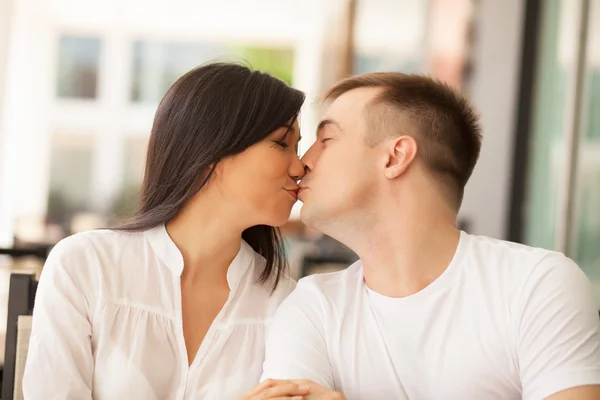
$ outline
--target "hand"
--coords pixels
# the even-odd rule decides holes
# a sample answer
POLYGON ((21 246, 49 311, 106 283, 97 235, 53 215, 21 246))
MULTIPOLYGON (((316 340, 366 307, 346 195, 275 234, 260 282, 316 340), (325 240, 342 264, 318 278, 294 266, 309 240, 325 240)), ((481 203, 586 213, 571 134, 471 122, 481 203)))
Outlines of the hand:
POLYGON ((308 385, 287 380, 275 380, 269 379, 256 386, 244 395, 237 398, 237 400, 303 400, 305 395, 310 391, 308 385))
POLYGON ((296 384, 300 387, 308 387, 308 394, 303 396, 302 400, 346 400, 343 394, 324 387, 311 381, 305 380, 292 380, 292 382, 296 384))

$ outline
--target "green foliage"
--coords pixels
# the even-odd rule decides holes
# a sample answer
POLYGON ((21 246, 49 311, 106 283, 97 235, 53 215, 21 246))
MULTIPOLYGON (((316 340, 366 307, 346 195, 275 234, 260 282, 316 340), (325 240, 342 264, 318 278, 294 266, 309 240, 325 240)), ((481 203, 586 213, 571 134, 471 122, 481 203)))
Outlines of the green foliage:
POLYGON ((237 45, 232 47, 232 52, 243 61, 249 64, 250 68, 268 73, 284 81, 289 85, 292 85, 293 79, 294 55, 293 49, 279 48, 267 48, 255 46, 249 46, 237 45))

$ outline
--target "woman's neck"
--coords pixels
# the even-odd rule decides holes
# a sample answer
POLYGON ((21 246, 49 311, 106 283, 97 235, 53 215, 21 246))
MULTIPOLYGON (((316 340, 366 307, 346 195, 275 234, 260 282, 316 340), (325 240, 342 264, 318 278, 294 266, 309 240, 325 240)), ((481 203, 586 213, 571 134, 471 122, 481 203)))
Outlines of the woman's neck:
POLYGON ((246 228, 235 219, 235 215, 230 206, 219 199, 212 198, 208 193, 199 193, 184 208, 177 216, 167 222, 166 228, 169 235, 182 254, 184 261, 184 267, 182 275, 182 281, 196 282, 200 280, 207 282, 226 281, 227 269, 240 250, 242 233, 246 228))

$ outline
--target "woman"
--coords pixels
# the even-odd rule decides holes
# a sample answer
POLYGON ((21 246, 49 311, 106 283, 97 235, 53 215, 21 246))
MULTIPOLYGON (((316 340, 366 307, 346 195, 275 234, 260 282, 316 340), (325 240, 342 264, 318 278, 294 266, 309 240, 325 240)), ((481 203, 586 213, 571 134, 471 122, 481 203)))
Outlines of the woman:
MULTIPOLYGON (((25 399, 233 399, 256 385, 262 372, 265 326, 274 311, 295 285, 287 273, 277 226, 285 223, 297 198, 297 182, 305 172, 297 154, 299 138, 298 116, 305 95, 271 76, 234 64, 213 64, 195 69, 179 79, 168 91, 157 110, 150 138, 138 214, 118 230, 101 230, 77 234, 59 242, 49 256, 41 276, 36 297, 31 338, 23 385, 25 399)), ((302 395, 307 391, 288 382, 274 383, 250 393, 257 396, 302 395)))

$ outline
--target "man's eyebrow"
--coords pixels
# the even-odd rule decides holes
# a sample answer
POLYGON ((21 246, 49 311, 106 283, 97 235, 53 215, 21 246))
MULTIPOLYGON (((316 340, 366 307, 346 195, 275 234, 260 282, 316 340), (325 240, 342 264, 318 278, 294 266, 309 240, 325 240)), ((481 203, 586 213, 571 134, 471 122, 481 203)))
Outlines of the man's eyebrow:
POLYGON ((317 129, 317 136, 319 136, 322 131, 326 126, 331 125, 335 126, 336 127, 341 131, 343 132, 343 130, 338 122, 332 119, 324 119, 319 122, 317 129))

